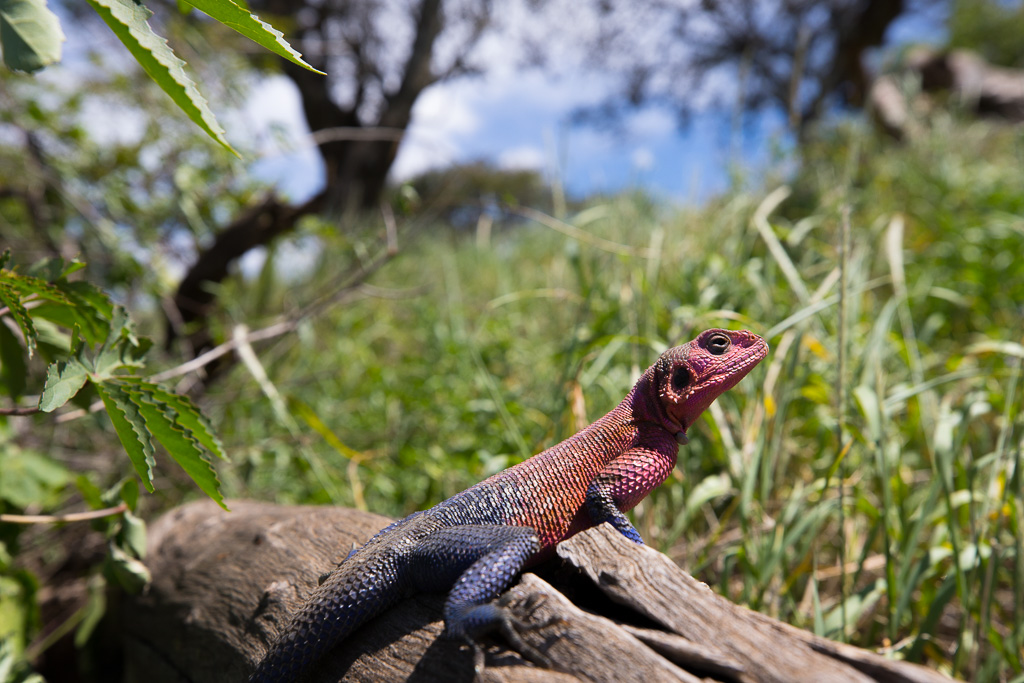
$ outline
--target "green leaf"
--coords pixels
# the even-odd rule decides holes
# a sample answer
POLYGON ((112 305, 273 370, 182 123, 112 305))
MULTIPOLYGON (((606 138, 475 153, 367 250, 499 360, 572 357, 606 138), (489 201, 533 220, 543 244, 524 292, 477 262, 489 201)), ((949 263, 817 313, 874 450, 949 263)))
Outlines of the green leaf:
POLYGON ((185 63, 174 54, 165 39, 155 33, 146 20, 153 14, 148 8, 131 0, 88 0, 89 3, 127 48, 146 72, 198 126, 230 152, 238 156, 225 138, 224 133, 205 99, 184 70, 185 63))
POLYGON ((69 282, 65 281, 58 281, 53 285, 61 290, 74 305, 88 308, 93 315, 107 323, 113 318, 115 306, 106 293, 96 286, 88 282, 82 281, 69 282))
POLYGON ((129 509, 134 512, 137 507, 138 497, 139 493, 137 480, 129 477, 124 480, 121 486, 120 497, 127 504, 129 509))
POLYGON ((325 74, 304 61, 301 56, 284 38, 282 33, 231 0, 183 0, 192 6, 272 52, 294 63, 318 74, 325 74))
POLYGON ((17 670, 17 662, 26 645, 26 638, 39 616, 37 604, 38 590, 38 582, 32 573, 24 569, 0 574, 0 682, 17 681, 17 683, 41 683, 39 678, 16 679, 11 677, 12 669, 17 670))
POLYGON ((143 357, 152 345, 151 340, 137 337, 133 325, 124 308, 120 306, 115 306, 113 317, 110 324, 109 333, 98 353, 93 364, 94 379, 104 379, 112 376, 116 370, 126 367, 140 367, 144 365, 143 357))
POLYGON ((51 283, 67 278, 67 276, 85 267, 85 263, 75 258, 65 262, 63 258, 57 256, 39 260, 27 268, 28 273, 36 277, 42 278, 51 283))
POLYGON ((10 69, 30 72, 34 72, 59 61, 61 57, 61 44, 65 39, 57 15, 47 8, 45 0, 0 0, 0 43, 3 47, 4 61, 10 69))
POLYGON ((4 324, 0 321, 0 378, 6 388, 6 393, 15 401, 24 393, 27 383, 27 367, 23 349, 13 332, 4 324))
POLYGON ((76 487, 89 507, 94 510, 105 507, 102 497, 102 491, 84 474, 80 474, 75 480, 76 487))
POLYGON ((40 454, 29 451, 15 450, 8 448, 3 454, 2 476, 0 476, 0 500, 5 501, 17 508, 24 508, 33 505, 46 506, 54 503, 56 495, 67 485, 70 478, 68 471, 57 462, 40 454))
POLYGON ((122 516, 121 524, 121 528, 118 539, 119 545, 136 557, 140 559, 144 559, 146 554, 146 543, 147 535, 145 523, 138 517, 129 512, 125 512, 122 516))
POLYGON ((140 561, 132 557, 118 546, 111 544, 106 566, 109 572, 117 582, 130 594, 138 594, 151 580, 151 575, 147 567, 140 561))
POLYGON ((153 398, 165 404, 177 413, 178 423, 190 432, 192 437, 196 440, 208 451, 223 460, 227 460, 222 443, 217 436, 212 425, 193 402, 188 397, 172 393, 155 384, 149 383, 133 377, 118 378, 127 383, 136 384, 151 394, 153 398))
POLYGON ((38 337, 33 322, 21 300, 19 293, 6 282, 0 280, 0 303, 8 308, 11 316, 22 331, 29 357, 31 358, 37 345, 38 337))
POLYGON ((102 290, 87 282, 68 282, 63 280, 55 282, 54 286, 66 297, 70 305, 49 302, 41 304, 32 311, 35 316, 47 319, 69 328, 78 325, 89 344, 95 344, 101 342, 110 334, 110 322, 114 314, 114 305, 109 298, 102 290))
POLYGON ((180 415, 174 408, 154 395, 162 391, 156 385, 140 381, 120 384, 128 393, 145 421, 146 428, 164 447, 171 456, 204 492, 222 507, 226 508, 220 488, 220 483, 215 470, 210 463, 207 450, 191 431, 183 426, 180 415))
POLYGON ((76 358, 70 358, 69 360, 52 363, 47 367, 47 375, 43 392, 39 400, 39 408, 44 412, 52 412, 69 401, 84 385, 88 377, 88 369, 76 358))
POLYGON ((20 274, 4 269, 0 269, 0 282, 6 283, 13 289, 23 296, 35 294, 44 299, 70 304, 70 302, 61 291, 48 282, 33 276, 20 274))
POLYGON ((111 333, 108 337, 108 341, 126 338, 133 343, 137 343, 134 326, 126 310, 123 306, 117 305, 112 309, 112 315, 110 321, 111 333))
POLYGON ((152 480, 155 465, 154 450, 152 436, 138 407, 127 392, 114 382, 97 382, 94 383, 117 434, 144 486, 151 494, 154 490, 152 480))

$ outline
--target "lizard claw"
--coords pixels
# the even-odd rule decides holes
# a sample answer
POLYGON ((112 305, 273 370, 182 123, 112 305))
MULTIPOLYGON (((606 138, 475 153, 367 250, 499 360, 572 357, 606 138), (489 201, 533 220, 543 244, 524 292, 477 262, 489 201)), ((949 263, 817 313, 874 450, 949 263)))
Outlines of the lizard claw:
MULTIPOLYGON (((527 659, 537 665, 549 669, 553 668, 553 663, 548 656, 522 639, 521 633, 540 630, 564 621, 562 617, 556 615, 552 615, 536 623, 528 623, 513 616, 508 607, 515 598, 511 590, 496 601, 503 615, 498 627, 508 642, 527 659)), ((531 620, 536 612, 546 601, 545 596, 541 595, 531 594, 523 602, 522 607, 531 620)))
MULTIPOLYGON (((515 617, 507 606, 511 599, 507 594, 499 599, 484 606, 489 612, 486 625, 462 634, 463 639, 474 651, 474 675, 479 679, 485 668, 485 652, 476 638, 490 631, 499 631, 511 647, 528 661, 540 667, 549 669, 553 668, 553 662, 547 655, 525 641, 521 634, 544 628, 562 621, 561 617, 554 615, 538 623, 528 623, 515 617)), ((524 604, 524 608, 529 611, 530 616, 543 603, 543 599, 532 595, 524 604)))
POLYGON ((474 651, 474 681, 482 680, 481 678, 485 669, 485 654, 483 649, 479 643, 471 638, 467 637, 466 641, 474 651))
POLYGON ((547 669, 553 669, 553 661, 545 654, 525 641, 520 634, 520 631, 534 630, 548 624, 533 626, 509 616, 502 620, 499 626, 501 633, 517 652, 521 654, 529 661, 540 667, 547 669))

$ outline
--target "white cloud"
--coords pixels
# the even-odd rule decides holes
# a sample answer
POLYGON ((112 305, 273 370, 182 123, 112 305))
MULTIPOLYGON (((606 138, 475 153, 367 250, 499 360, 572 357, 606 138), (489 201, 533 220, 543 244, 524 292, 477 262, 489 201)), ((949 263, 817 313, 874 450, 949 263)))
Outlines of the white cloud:
POLYGON ((452 84, 442 84, 428 89, 417 99, 413 112, 413 127, 446 135, 460 134, 467 135, 476 131, 480 125, 479 119, 474 112, 464 87, 464 83, 454 83, 452 84))
POLYGON ((223 118, 230 139, 236 136, 246 136, 241 146, 256 150, 257 158, 249 167, 253 175, 276 186, 295 201, 301 201, 315 194, 323 185, 323 173, 321 159, 309 135, 299 93, 291 80, 284 76, 272 76, 255 82, 243 107, 239 110, 229 111, 223 118))
POLYGON ((450 164, 457 159, 460 140, 473 134, 480 126, 480 121, 467 97, 466 91, 457 83, 449 84, 443 83, 429 88, 418 98, 413 110, 412 120, 391 170, 391 177, 396 180, 403 180, 428 170, 450 164))
POLYGON ((631 158, 632 164, 635 169, 639 171, 646 171, 654 167, 655 159, 653 152, 647 147, 639 147, 633 151, 631 158))
POLYGON ((122 144, 127 145, 134 144, 142 139, 146 131, 146 120, 134 108, 121 106, 114 101, 103 98, 87 98, 83 103, 81 119, 93 140, 102 145, 122 144))
POLYGON ((300 96, 292 81, 282 74, 262 79, 255 84, 241 114, 259 130, 264 130, 270 126, 282 126, 299 134, 303 134, 308 131, 303 112, 300 96))
POLYGON ((468 80, 467 85, 476 84, 475 92, 477 101, 481 103, 503 99, 510 100, 527 109, 566 114, 575 107, 599 103, 607 95, 612 81, 590 74, 576 74, 559 77, 536 70, 516 71, 500 67, 487 74, 482 83, 468 80))
POLYGON ((511 170, 542 170, 546 164, 546 155, 540 148, 533 146, 525 145, 511 148, 501 152, 498 158, 498 164, 500 168, 511 170))
POLYGON ((627 126, 632 135, 646 137, 657 137, 674 134, 676 127, 676 123, 670 113, 661 108, 649 107, 638 112, 630 117, 627 126))

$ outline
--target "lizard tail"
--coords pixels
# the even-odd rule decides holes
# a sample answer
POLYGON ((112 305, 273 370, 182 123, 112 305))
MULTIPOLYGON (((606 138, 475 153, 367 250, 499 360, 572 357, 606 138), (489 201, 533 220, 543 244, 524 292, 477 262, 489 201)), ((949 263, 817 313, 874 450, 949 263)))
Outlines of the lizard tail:
POLYGON ((357 555, 347 561, 310 595, 308 599, 291 618, 249 679, 249 683, 284 683, 295 680, 311 665, 365 622, 396 603, 405 594, 400 581, 379 581, 380 574, 397 576, 397 567, 382 565, 393 564, 388 558, 370 558, 360 563, 357 555))

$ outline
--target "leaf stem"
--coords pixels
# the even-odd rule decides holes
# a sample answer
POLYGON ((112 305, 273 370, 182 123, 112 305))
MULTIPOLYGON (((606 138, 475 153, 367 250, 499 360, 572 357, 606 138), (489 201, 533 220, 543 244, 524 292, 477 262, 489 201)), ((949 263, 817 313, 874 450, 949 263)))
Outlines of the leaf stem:
POLYGON ((0 523, 28 524, 60 523, 86 521, 120 514, 128 510, 128 503, 122 503, 116 506, 92 511, 59 515, 30 515, 0 514, 0 523))
POLYGON ((22 416, 34 414, 40 412, 39 408, 35 406, 31 406, 29 407, 0 408, 0 415, 9 416, 22 416))

